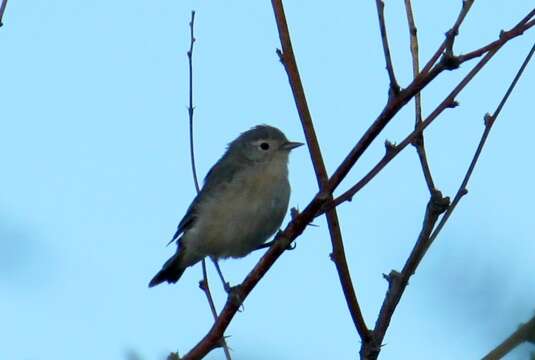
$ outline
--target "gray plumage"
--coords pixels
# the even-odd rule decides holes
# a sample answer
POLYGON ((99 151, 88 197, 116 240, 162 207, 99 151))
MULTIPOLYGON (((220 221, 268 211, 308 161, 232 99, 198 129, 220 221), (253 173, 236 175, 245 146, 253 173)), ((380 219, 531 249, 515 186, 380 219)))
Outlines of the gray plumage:
POLYGON ((290 193, 290 186, 288 180, 288 162, 289 152, 294 148, 303 144, 289 141, 279 129, 265 125, 260 125, 245 132, 229 144, 227 150, 223 156, 210 170, 206 176, 203 187, 188 209, 171 241, 177 242, 177 251, 163 266, 149 284, 149 288, 163 282, 176 283, 186 268, 195 264, 207 256, 215 260, 228 257, 239 258, 248 254, 272 236, 279 228, 287 211, 290 193))

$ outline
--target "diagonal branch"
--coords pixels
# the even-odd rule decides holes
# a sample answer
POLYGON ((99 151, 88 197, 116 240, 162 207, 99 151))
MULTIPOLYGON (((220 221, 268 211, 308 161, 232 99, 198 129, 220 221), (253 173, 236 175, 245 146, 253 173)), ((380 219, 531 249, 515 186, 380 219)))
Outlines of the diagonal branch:
POLYGON ((497 360, 501 359, 511 351, 522 343, 527 342, 535 343, 535 315, 527 323, 523 324, 514 332, 498 346, 482 358, 482 360, 497 360))
POLYGON ((0 27, 4 26, 3 25, 3 17, 7 4, 7 0, 2 0, 2 2, 0 6, 0 27))
MULTIPOLYGON (((321 153, 299 73, 292 45, 282 2, 281 0, 273 0, 272 4, 282 47, 282 52, 278 52, 286 71, 304 132, 318 183, 320 193, 324 191, 328 182, 328 176, 321 153)), ((332 253, 331 257, 335 264, 346 302, 355 326, 361 338, 369 338, 369 332, 364 320, 356 295, 347 263, 339 221, 336 209, 333 208, 326 212, 326 217, 332 245, 332 253)), ((328 201, 332 201, 332 194, 326 193, 328 201)))
POLYGON ((400 91, 400 87, 396 79, 393 67, 387 34, 385 18, 384 17, 384 4, 383 0, 376 0, 376 4, 379 23, 381 37, 384 54, 386 65, 387 70, 390 82, 389 89, 389 97, 390 99, 398 95, 400 91))
MULTIPOLYGON (((416 78, 419 74, 419 55, 417 29, 415 23, 411 0, 404 0, 407 17, 410 39, 410 45, 413 70, 413 78, 416 78)), ((428 161, 425 149, 424 137, 423 132, 419 134, 412 144, 415 148, 418 156, 426 183, 430 194, 433 194, 435 187, 428 161)), ((417 93, 415 96, 415 129, 421 124, 422 120, 421 97, 421 93, 417 93)))

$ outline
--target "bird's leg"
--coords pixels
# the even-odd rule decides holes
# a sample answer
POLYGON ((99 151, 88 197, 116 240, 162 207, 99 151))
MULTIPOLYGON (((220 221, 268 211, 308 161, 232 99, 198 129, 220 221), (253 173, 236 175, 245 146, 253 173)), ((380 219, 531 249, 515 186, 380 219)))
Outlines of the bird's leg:
POLYGON ((231 287, 229 283, 230 282, 226 282, 223 275, 216 258, 213 257, 211 258, 214 264, 218 274, 222 282, 224 288, 227 293, 230 293, 231 291, 231 287))

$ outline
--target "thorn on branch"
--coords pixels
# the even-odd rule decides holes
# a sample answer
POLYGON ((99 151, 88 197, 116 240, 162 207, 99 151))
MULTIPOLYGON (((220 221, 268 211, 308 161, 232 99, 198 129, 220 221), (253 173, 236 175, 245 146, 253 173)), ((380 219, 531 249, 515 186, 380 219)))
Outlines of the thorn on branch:
POLYGON ((468 194, 468 189, 466 188, 464 188, 460 191, 460 195, 461 197, 467 194, 468 194))
POLYGON ((207 290, 206 283, 205 279, 201 279, 203 280, 200 280, 198 285, 201 290, 205 291, 207 290))
POLYGON ((446 104, 446 107, 449 108, 455 108, 459 106, 459 102, 455 101, 457 100, 452 99, 449 103, 446 104))
POLYGON ((276 51, 276 53, 278 57, 280 62, 284 65, 285 63, 284 59, 284 55, 281 49, 277 48, 276 51))

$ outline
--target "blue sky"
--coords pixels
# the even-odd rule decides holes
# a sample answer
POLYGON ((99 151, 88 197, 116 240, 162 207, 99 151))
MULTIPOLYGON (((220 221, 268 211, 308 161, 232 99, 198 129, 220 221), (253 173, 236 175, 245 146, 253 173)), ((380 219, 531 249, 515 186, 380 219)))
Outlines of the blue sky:
MULTIPOLYGON (((123 359, 133 350, 145 359, 161 359, 171 351, 187 352, 208 330, 212 319, 197 283, 202 273, 199 266, 188 270, 178 284, 148 289, 146 284, 175 249, 165 246, 194 195, 187 141, 187 71, 188 23, 191 9, 197 9, 195 60, 195 112, 198 171, 203 175, 238 133, 263 122, 279 127, 295 142, 304 140, 284 70, 274 53, 279 44, 270 2, 124 1, 35 0, 31 2, 9 1, 0 35, 1 106, 0 159, 3 171, 0 182, 0 359, 123 359)), ((383 359, 474 359, 482 356, 535 312, 535 240, 532 233, 535 173, 532 162, 534 124, 532 110, 535 69, 532 64, 526 72, 494 128, 466 196, 424 260, 396 311, 381 354, 383 359)), ((331 173, 385 104, 388 84, 379 37, 374 1, 307 2, 295 1, 286 3, 287 16, 307 96, 328 169, 331 173)), ((333 264, 329 261, 330 243, 324 219, 320 219, 298 239, 296 251, 285 253, 251 295, 227 332, 234 359, 355 359, 360 343, 347 312, 333 264)), ((401 267, 417 237, 428 195, 414 150, 408 149, 351 202, 339 207, 347 255, 366 321, 372 326, 387 288, 381 274, 401 267)), ((460 183, 483 128, 482 115, 493 110, 535 38, 532 31, 508 44, 457 100, 462 106, 447 111, 426 133, 430 163, 438 188, 451 197, 460 183)), ((462 29, 455 49, 463 53, 492 40, 531 10, 530 1, 501 2, 476 2, 462 29)), ((453 21, 460 2, 414 2, 423 60, 430 56, 453 21)), ((401 1, 385 4, 395 68, 402 86, 412 78, 405 14, 401 1)), ((400 141, 413 126, 411 105, 396 117, 339 189, 348 188, 383 155, 383 140, 400 141)), ((292 206, 303 208, 316 192, 316 182, 306 149, 300 148, 291 157, 292 206)), ((467 63, 458 72, 444 74, 423 92, 423 112, 427 115, 470 67, 467 63)), ((245 258, 222 262, 223 272, 232 283, 240 282, 262 254, 256 253, 245 258)), ((224 303, 225 295, 210 267, 213 292, 219 307, 224 303)), ((524 359, 532 348, 523 345, 509 359, 524 359)), ((223 353, 214 350, 208 359, 220 359, 223 353)))

